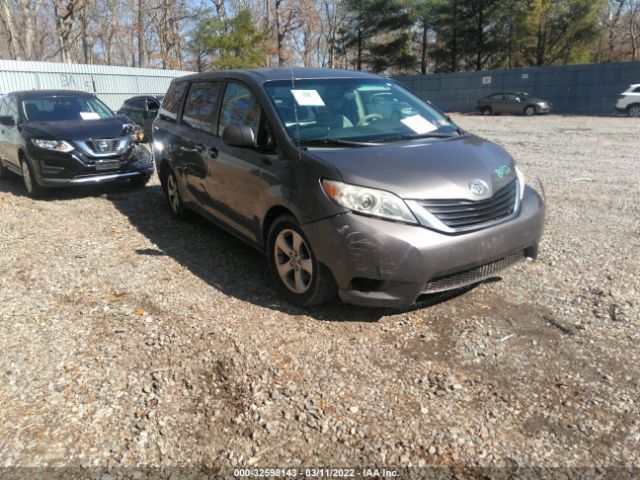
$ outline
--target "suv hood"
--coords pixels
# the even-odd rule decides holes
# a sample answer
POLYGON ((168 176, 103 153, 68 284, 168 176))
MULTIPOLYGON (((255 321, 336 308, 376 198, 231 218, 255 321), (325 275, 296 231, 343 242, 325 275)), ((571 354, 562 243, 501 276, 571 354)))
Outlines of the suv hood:
POLYGON ((418 140, 388 144, 373 147, 328 149, 312 149, 312 154, 336 168, 341 174, 346 183, 389 191, 405 199, 456 199, 479 200, 491 197, 494 192, 516 178, 515 167, 512 157, 501 147, 491 142, 472 135, 443 140, 418 140), (470 182, 477 179, 482 180, 490 187, 485 195, 479 196, 472 194, 469 187, 470 182))
POLYGON ((22 126, 25 132, 34 138, 39 137, 46 139, 65 140, 80 140, 104 138, 115 138, 124 136, 128 134, 127 130, 131 124, 130 120, 123 114, 98 120, 79 120, 47 122, 34 122, 25 124, 22 126))

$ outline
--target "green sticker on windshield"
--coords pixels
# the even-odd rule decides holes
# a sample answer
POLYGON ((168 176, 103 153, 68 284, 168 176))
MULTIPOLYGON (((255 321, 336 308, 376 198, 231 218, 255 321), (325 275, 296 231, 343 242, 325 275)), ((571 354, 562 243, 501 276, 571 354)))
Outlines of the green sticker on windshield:
POLYGON ((511 173, 511 168, 508 166, 504 165, 499 167, 494 170, 495 174, 500 178, 502 178, 506 176, 511 173))

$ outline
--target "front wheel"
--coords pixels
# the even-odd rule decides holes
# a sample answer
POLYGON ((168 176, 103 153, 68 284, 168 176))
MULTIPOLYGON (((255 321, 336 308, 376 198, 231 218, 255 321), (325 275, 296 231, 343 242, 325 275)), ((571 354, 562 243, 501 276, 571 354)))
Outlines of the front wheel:
POLYGON ((337 288, 332 275, 327 267, 317 262, 310 243, 293 217, 289 216, 282 216, 276 220, 270 228, 267 240, 267 252, 270 271, 279 292, 290 303, 305 307, 313 307, 323 304, 335 297, 337 288))
POLYGON ((481 114, 486 116, 488 115, 492 115, 492 108, 487 106, 488 107, 483 107, 480 111, 481 114))
POLYGON ((43 195, 44 190, 37 182, 33 173, 33 168, 27 160, 26 158, 21 158, 21 166, 22 174, 24 185, 28 195, 33 198, 37 198, 43 195))
POLYGON ((527 106, 524 110, 524 114, 527 116, 533 116, 536 114, 536 110, 535 107, 530 105, 531 106, 527 106))

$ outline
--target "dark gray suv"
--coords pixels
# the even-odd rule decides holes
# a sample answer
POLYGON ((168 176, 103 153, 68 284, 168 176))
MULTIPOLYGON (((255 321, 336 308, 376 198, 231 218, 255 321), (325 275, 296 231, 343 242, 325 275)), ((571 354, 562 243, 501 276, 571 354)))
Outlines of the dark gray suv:
POLYGON ((194 210, 265 253, 276 285, 286 299, 301 306, 315 306, 338 295, 346 302, 370 306, 403 307, 419 301, 423 296, 472 284, 497 275, 503 269, 525 258, 536 258, 544 221, 544 205, 539 195, 528 186, 508 153, 497 145, 463 131, 436 108, 391 79, 360 72, 318 69, 248 70, 197 74, 173 80, 153 126, 154 154, 161 182, 174 216, 181 217, 194 210))

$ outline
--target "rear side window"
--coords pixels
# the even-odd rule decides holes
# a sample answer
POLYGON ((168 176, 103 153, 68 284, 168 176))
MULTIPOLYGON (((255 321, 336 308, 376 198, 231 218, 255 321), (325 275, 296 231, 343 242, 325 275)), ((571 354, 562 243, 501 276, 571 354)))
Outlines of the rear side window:
POLYGON ((225 127, 233 124, 246 125, 251 127, 254 134, 254 138, 258 139, 258 132, 260 123, 261 109, 259 102, 249 88, 243 85, 236 83, 229 83, 226 88, 221 109, 218 131, 218 135, 221 137, 225 127))
POLYGON ((209 82, 196 82, 191 84, 185 103, 182 119, 183 122, 194 128, 215 134, 215 115, 221 86, 219 82, 209 82))
POLYGON ((185 82, 176 82, 171 85, 164 99, 159 113, 162 118, 175 121, 177 117, 178 112, 187 83, 185 82))
POLYGON ((143 109, 144 107, 144 99, 135 99, 127 102, 127 106, 131 107, 132 108, 143 109))
POLYGON ((640 87, 636 87, 635 90, 632 91, 635 93, 640 93, 640 87))

